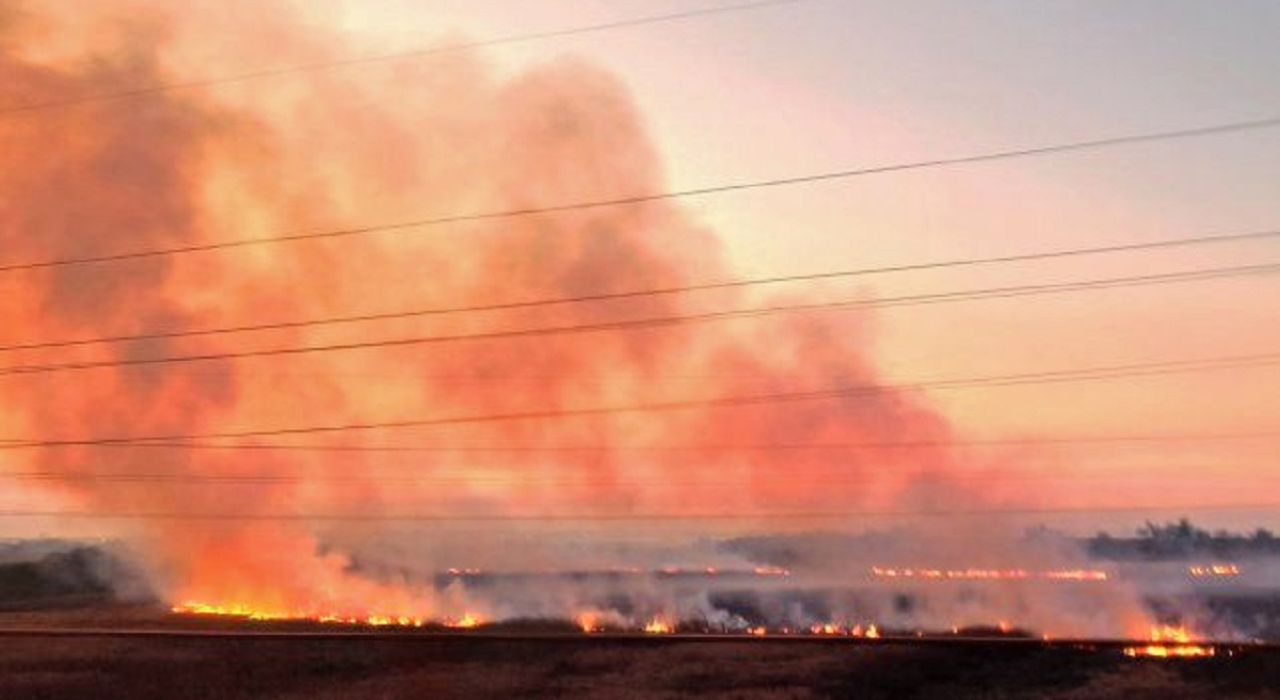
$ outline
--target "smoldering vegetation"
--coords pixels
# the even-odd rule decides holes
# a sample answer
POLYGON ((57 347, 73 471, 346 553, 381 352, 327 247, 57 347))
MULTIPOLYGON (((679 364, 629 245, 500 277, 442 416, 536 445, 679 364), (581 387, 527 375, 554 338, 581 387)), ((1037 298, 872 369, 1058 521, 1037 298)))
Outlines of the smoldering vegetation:
MULTIPOLYGON (((888 581, 899 593, 892 599, 898 612, 908 611, 937 625, 947 618, 977 622, 984 616, 1006 614, 1016 621, 1037 620, 1036 609, 1050 610, 1038 632, 1052 632, 1059 619, 1051 613, 1057 611, 1079 624, 1094 618, 1104 627, 1129 610, 1128 602, 1135 601, 1154 624, 1184 625, 1207 638, 1280 640, 1280 550, 1273 535, 1263 528, 1250 533, 1208 532, 1183 519, 1169 524, 1147 523, 1130 537, 1102 532, 1092 537, 1073 537, 1042 528, 1028 529, 1013 547, 992 542, 990 547, 952 548, 933 540, 899 533, 875 533, 859 535, 825 534, 799 536, 773 535, 733 538, 723 546, 753 562, 772 562, 799 570, 833 561, 856 561, 859 566, 893 568, 900 574, 888 581), (1107 576, 1105 580, 1064 585, 1062 580, 972 581, 940 591, 938 583, 925 578, 901 579, 902 569, 923 567, 992 570, 1054 567, 1065 575, 1073 572, 1107 576)), ((904 620, 904 616, 890 614, 886 619, 904 620)))
MULTIPOLYGON (((881 633, 974 636, 1143 637, 1152 623, 1186 627, 1203 639, 1280 641, 1280 559, 1264 549, 1229 561, 1207 558, 1202 551, 1144 559, 1152 530, 1131 539, 1106 535, 1083 539, 1034 528, 1018 541, 961 559, 945 539, 932 543, 918 531, 881 531, 859 534, 822 533, 705 538, 689 542, 561 541, 572 552, 557 560, 541 550, 539 560, 497 562, 452 551, 453 568, 435 568, 438 556, 416 557, 410 552, 423 546, 423 535, 406 536, 401 546, 391 548, 394 538, 379 539, 379 547, 354 555, 345 573, 374 585, 425 591, 456 619, 468 614, 493 630, 636 631, 657 620, 674 631, 745 633, 755 628, 770 632, 864 634, 875 624, 881 633), (1128 542, 1136 558, 1116 560, 1119 542, 1128 542)), ((138 603, 166 610, 123 549, 54 541, 0 547, 0 605, 11 610, 138 603)), ((1242 536, 1221 532, 1202 541, 1207 552, 1225 547, 1238 554, 1242 536)))

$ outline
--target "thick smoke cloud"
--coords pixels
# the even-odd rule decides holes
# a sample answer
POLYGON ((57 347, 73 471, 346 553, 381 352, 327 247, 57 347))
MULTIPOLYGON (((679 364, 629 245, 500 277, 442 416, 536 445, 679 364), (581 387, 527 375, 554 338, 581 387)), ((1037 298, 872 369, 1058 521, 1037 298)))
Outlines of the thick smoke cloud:
MULTIPOLYGON (((474 54, 454 52, 426 59, 78 104, 0 117, 0 247, 5 262, 58 259, 382 223, 447 214, 530 208, 662 191, 663 171, 638 110, 618 79, 580 60, 559 58, 507 75, 474 54)), ((916 395, 889 391, 840 400, 351 433, 314 439, 335 445, 526 446, 586 445, 607 449, 490 454, 470 452, 403 453, 73 448, 4 455, 8 466, 60 472, 174 472, 193 475, 298 477, 297 481, 247 485, 70 481, 47 490, 52 503, 89 510, 192 513, 365 514, 712 513, 921 505, 915 494, 973 497, 946 484, 959 459, 946 447, 861 452, 728 450, 735 443, 947 441, 948 423, 916 395), (671 445, 704 446, 687 452, 635 449, 671 445)), ((660 328, 219 362, 103 369, 4 378, 0 390, 6 437, 179 434, 232 429, 620 405, 878 383, 865 318, 844 314, 761 318, 660 328)), ((7 341, 61 339, 654 288, 731 278, 718 237, 677 201, 656 201, 348 238, 19 272, 0 278, 0 320, 7 341)), ((248 59, 275 66, 324 60, 347 50, 333 37, 252 5, 131 3, 98 3, 98 14, 48 14, 36 4, 0 4, 0 105, 53 102, 218 74, 203 37, 242 32, 248 59)), ((140 525, 153 574, 168 597, 305 612, 456 615, 463 602, 411 576, 361 576, 350 551, 380 545, 378 527, 288 522, 155 522, 140 525)), ((544 308, 5 354, 7 363, 148 357, 170 354, 583 323, 730 308, 762 299, 744 292, 721 291, 544 308)), ((423 539, 468 537, 451 525, 423 529, 423 539)), ((502 535, 475 539, 500 559, 502 535)))

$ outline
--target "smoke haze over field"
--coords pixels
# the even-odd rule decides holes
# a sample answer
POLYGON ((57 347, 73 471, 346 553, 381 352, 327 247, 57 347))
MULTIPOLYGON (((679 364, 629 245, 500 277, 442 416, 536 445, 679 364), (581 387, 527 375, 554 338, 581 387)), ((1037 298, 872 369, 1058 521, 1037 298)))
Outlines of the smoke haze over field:
MULTIPOLYGON (((663 169, 625 85, 587 61, 565 56, 507 76, 473 52, 452 52, 363 71, 314 72, 206 89, 185 89, 0 117, 0 262, 42 261, 623 197, 665 190, 663 169)), ((75 447, 4 452, 5 468, 65 474, 135 472, 191 475, 191 482, 56 481, 10 496, 18 503, 107 512, 397 515, 703 514, 972 506, 986 500, 957 477, 989 466, 948 446, 949 422, 917 394, 887 390, 841 399, 490 422, 297 438, 329 445, 604 447, 580 451, 399 453, 75 447), (927 443, 921 448, 863 451, 742 451, 732 444, 903 442, 927 443), (257 483, 200 482, 206 477, 292 477, 257 483)), ((174 434, 617 406, 884 383, 868 352, 875 330, 865 315, 841 313, 767 317, 656 328, 164 365, 105 368, 0 377, 3 438, 35 439, 174 434)), ((659 288, 731 278, 717 236, 683 203, 653 201, 335 239, 22 271, 0 277, 0 323, 6 343, 69 339, 659 288)), ((140 522, 135 531, 162 594, 173 601, 196 600, 313 613, 455 616, 476 605, 499 617, 572 611, 582 600, 549 589, 541 601, 469 600, 455 588, 439 591, 426 579, 462 541, 494 566, 598 567, 605 557, 587 545, 565 552, 529 539, 518 552, 502 527, 475 536, 453 524, 420 527, 425 547, 404 553, 403 571, 367 576, 352 558, 358 551, 388 552, 376 524, 307 523, 305 517, 285 522, 140 522)), ((220 3, 97 3, 90 14, 9 1, 0 5, 0 105, 40 104, 206 77, 199 28, 242 33, 260 66, 331 60, 348 49, 324 28, 306 28, 286 13, 219 12, 220 3)), ((722 290, 527 309, 6 353, 5 365, 136 358, 589 323, 735 308, 762 298, 722 290)), ((833 581, 850 574, 836 566, 820 574, 833 581)), ((1049 614, 1035 611, 1027 621, 1052 626, 1049 614)))

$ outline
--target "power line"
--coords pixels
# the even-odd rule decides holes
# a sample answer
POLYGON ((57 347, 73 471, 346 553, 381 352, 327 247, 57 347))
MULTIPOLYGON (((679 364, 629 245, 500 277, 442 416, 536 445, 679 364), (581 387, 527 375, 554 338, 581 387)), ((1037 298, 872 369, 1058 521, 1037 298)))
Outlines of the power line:
POLYGON ((174 91, 231 84, 287 75, 412 59, 499 45, 536 41, 645 25, 668 23, 710 16, 798 3, 808 0, 761 0, 751 2, 693 10, 628 18, 601 23, 538 32, 513 34, 481 40, 408 51, 287 66, 218 77, 160 84, 113 92, 93 94, 65 99, 0 107, 0 116, 13 115, 88 104, 124 100, 156 95, 174 91))
POLYGON ((958 156, 848 169, 769 179, 733 182, 696 188, 520 208, 444 215, 391 223, 264 237, 255 237, 165 248, 158 248, 92 256, 0 264, 0 272, 41 269, 61 266, 117 262, 127 260, 221 250, 246 246, 346 237, 381 232, 400 231, 461 223, 493 220, 641 204, 663 200, 698 197, 714 194, 831 181, 863 176, 1087 150, 1122 145, 1232 133, 1280 126, 1280 115, 1261 119, 1174 130, 1136 134, 958 156))
POLYGON ((745 443, 682 445, 443 445, 350 445, 275 443, 122 442, 100 443, 78 446, 113 448, 238 450, 379 453, 563 453, 586 452, 696 452, 765 451, 825 451, 923 449, 939 447, 1065 445, 1070 444, 1165 443, 1266 440, 1280 438, 1280 433, 1205 434, 1176 435, 1172 434, 1093 436, 1079 436, 1056 438, 1006 438, 809 443, 745 443))
POLYGON ((95 445, 107 443, 164 442, 268 437, 401 428, 483 424, 523 420, 538 420, 683 410, 701 408, 729 408, 777 403, 844 399, 903 391, 932 389, 939 390, 1027 385, 1100 380, 1268 365, 1280 363, 1280 352, 1260 354, 1099 366, 1066 370, 1057 370, 904 383, 840 387, 814 390, 682 400, 629 405, 568 409, 531 410, 484 414, 406 419, 388 421, 166 435, 99 437, 70 439, 28 440, 14 439, 0 440, 0 450, 95 445))
MULTIPOLYGON (((690 487, 706 484, 705 480, 681 480, 659 475, 641 478, 610 473, 597 475, 506 474, 478 474, 469 471, 445 472, 434 470, 430 474, 408 475, 380 473, 365 473, 359 476, 340 475, 224 474, 169 471, 138 472, 113 471, 107 472, 60 471, 0 472, 0 480, 44 482, 97 482, 144 485, 167 484, 195 487, 211 486, 316 484, 323 485, 348 484, 414 484, 418 485, 473 484, 590 486, 600 484, 628 486, 655 485, 690 487)), ((1211 465, 1163 464, 1083 469, 1078 467, 1063 473, 1045 473, 1041 471, 1013 473, 948 473, 945 480, 956 482, 1012 482, 1060 479, 1064 478, 1098 480, 1135 478, 1135 471, 1158 469, 1163 472, 1161 479, 1192 478, 1208 478, 1206 474, 1228 465, 1211 465)), ((833 474, 827 478, 817 475, 793 475, 769 478, 751 475, 751 484, 811 485, 858 485, 878 482, 882 477, 833 474)), ((734 483, 733 475, 720 475, 723 483, 734 483)))
POLYGON ((896 510, 840 510, 736 512, 602 513, 469 514, 415 513, 246 513, 167 511, 144 512, 128 511, 12 510, 0 511, 0 518, 35 518, 39 517, 110 520, 227 521, 242 523, 265 521, 413 522, 540 522, 552 521, 573 522, 610 521, 617 522, 654 521, 681 522, 704 521, 801 520, 898 517, 913 518, 946 517, 1001 517, 1015 515, 1043 515, 1198 511, 1235 511, 1278 508, 1280 502, 1268 502, 1153 504, 1118 506, 1079 506, 982 509, 896 510))
POLYGON ((837 309, 874 308, 968 301, 1084 291, 1111 288, 1200 281, 1245 275, 1280 273, 1280 263, 1204 268, 1176 272, 1106 278, 1072 282, 1014 286, 890 297, 878 299, 799 303, 615 321, 558 326, 307 345, 276 348, 211 352, 185 355, 80 361, 56 363, 0 366, 0 376, 94 369, 228 360, 255 357, 272 357, 378 348, 414 346, 469 341, 488 341, 599 332, 662 328, 692 323, 759 317, 775 314, 837 309))
POLYGON ((0 345, 0 352, 67 347, 104 343, 154 340, 219 335, 243 332, 290 329, 305 327, 476 312, 525 309, 566 304, 616 300, 783 283, 820 280, 979 265, 1053 259, 1088 255, 1127 252, 1264 239, 1280 236, 1280 229, 1234 234, 1198 236, 1159 241, 1076 248, 976 258, 959 259, 752 278, 647 289, 489 303, 485 304, 427 308, 403 311, 359 314, 300 320, 237 325, 204 329, 144 332, 135 334, 0 345))

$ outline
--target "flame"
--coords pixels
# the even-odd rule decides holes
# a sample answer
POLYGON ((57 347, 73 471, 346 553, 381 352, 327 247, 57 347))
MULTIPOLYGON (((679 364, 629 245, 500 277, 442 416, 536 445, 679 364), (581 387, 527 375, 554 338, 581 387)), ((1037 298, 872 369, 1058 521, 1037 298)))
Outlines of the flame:
POLYGON ((660 618, 654 618, 644 626, 643 631, 650 634, 671 634, 674 630, 673 625, 660 618))
POLYGON ((469 613, 465 613, 460 619, 446 619, 443 623, 446 627, 458 629, 467 629, 474 628, 482 624, 481 620, 469 613))
MULTIPOLYGON (((360 615, 335 611, 317 612, 275 609, 240 603, 213 604, 196 601, 189 601, 170 607, 171 612, 178 614, 221 617, 255 621, 309 621, 327 624, 364 625, 379 627, 421 627, 430 622, 422 617, 407 615, 394 615, 382 613, 369 613, 360 615)), ((482 619, 470 613, 465 613, 460 619, 447 618, 437 623, 450 628, 468 629, 484 624, 482 619)))
POLYGON ((1234 577, 1239 576, 1241 572, 1239 567, 1234 564, 1220 564, 1216 563, 1208 565, 1196 565, 1188 567, 1188 573, 1193 577, 1199 578, 1218 577, 1234 577))
POLYGON ((1215 656, 1215 648, 1199 645, 1152 645, 1141 647, 1126 647, 1124 651, 1125 655, 1132 657, 1140 656, 1162 658, 1208 657, 1215 656))
POLYGON ((1186 643, 1192 641, 1192 634, 1183 626, 1158 625, 1152 627, 1150 633, 1152 641, 1167 641, 1181 643, 1186 643))
POLYGON ((791 575, 791 572, 786 568, 771 566, 758 566, 753 569, 753 573, 757 576, 780 576, 785 577, 791 575))
MULTIPOLYGON (((196 601, 190 601, 171 606, 171 611, 178 614, 221 617, 257 621, 311 621, 328 624, 361 625, 380 627, 421 627, 429 622, 423 618, 403 615, 394 616, 383 614, 352 615, 335 612, 315 613, 275 609, 239 603, 219 605, 196 601)), ((1200 643, 1195 635, 1184 626, 1160 625, 1150 628, 1148 642, 1123 647, 1123 653, 1130 657, 1180 658, 1216 656, 1215 646, 1200 643)), ((876 624, 844 626, 838 622, 812 624, 807 630, 813 635, 854 637, 868 639, 880 639, 882 634, 876 624)), ((584 634, 604 632, 600 612, 590 611, 577 614, 575 621, 584 634)), ((464 613, 461 617, 440 619, 437 624, 452 629, 472 629, 484 624, 484 620, 471 613, 464 613)), ((654 617, 641 628, 646 634, 671 634, 675 632, 675 624, 661 617, 654 617)), ((762 637, 770 633, 764 625, 746 629, 748 635, 762 637)), ((1009 622, 1002 620, 997 624, 1001 632, 1007 633, 1013 628, 1009 622)), ((780 634, 792 634, 791 628, 781 628, 780 634)), ((951 634, 959 634, 959 627, 952 626, 951 634)))
POLYGON ((1193 635, 1183 626, 1160 625, 1152 628, 1150 632, 1150 644, 1125 647, 1123 651, 1126 656, 1135 657, 1176 658, 1199 657, 1210 657, 1215 655, 1216 651, 1214 647, 1195 643, 1193 635))
POLYGON ((1060 570, 1041 572, 1041 577, 1052 580, 1095 581, 1104 581, 1109 580, 1109 575, 1106 571, 1098 570, 1073 569, 1071 570, 1060 570))
POLYGON ((976 568, 954 569, 919 568, 898 568, 873 566, 870 570, 874 578, 897 578, 939 580, 1015 580, 1038 579, 1054 581, 1109 581, 1109 573, 1103 570, 1083 569, 1073 569, 1033 571, 1022 569, 990 569, 976 568))
POLYGON ((172 606, 171 611, 176 613, 209 616, 219 616, 240 618, 258 621, 293 619, 303 619, 308 616, 281 611, 268 610, 238 603, 226 605, 217 605, 192 601, 172 606))
POLYGON ((595 613, 589 612, 578 614, 576 621, 581 630, 585 633, 592 633, 602 631, 602 627, 600 626, 598 617, 595 613))

